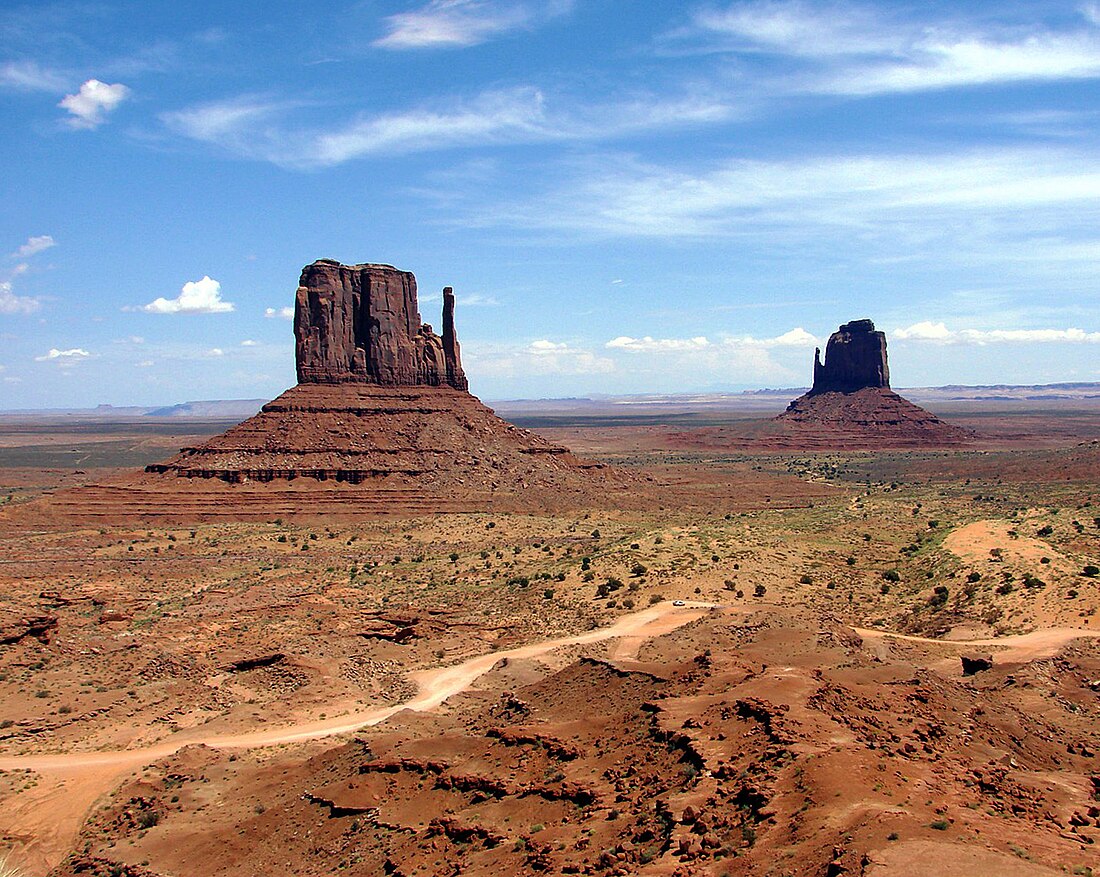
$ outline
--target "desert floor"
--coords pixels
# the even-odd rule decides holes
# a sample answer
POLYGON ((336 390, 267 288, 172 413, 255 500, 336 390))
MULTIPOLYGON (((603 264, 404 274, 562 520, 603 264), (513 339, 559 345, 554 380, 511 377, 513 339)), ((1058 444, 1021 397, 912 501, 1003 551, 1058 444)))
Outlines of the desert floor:
POLYGON ((1100 867, 1100 618, 1100 412, 1088 408, 990 411, 977 404, 952 416, 982 435, 973 445, 949 450, 777 449, 761 419, 560 417, 530 425, 578 452, 647 476, 629 508, 592 507, 538 514, 311 515, 169 523, 112 518, 110 508, 52 525, 48 511, 60 491, 156 460, 225 427, 217 423, 0 422, 0 847, 26 875, 617 874, 843 875, 1086 874, 1100 867), (962 656, 988 660, 989 668, 964 677, 962 656))

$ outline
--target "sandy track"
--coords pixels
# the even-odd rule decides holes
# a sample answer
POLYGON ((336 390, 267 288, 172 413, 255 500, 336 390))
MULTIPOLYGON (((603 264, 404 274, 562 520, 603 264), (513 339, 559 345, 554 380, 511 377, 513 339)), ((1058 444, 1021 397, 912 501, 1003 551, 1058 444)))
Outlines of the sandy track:
POLYGON ((30 770, 40 775, 37 787, 12 796, 0 806, 0 831, 24 841, 21 853, 27 868, 42 874, 65 857, 94 802, 112 789, 126 772, 174 754, 186 745, 203 744, 214 748, 247 749, 313 740, 347 733, 377 724, 404 710, 425 711, 438 707, 449 698, 464 691, 501 661, 537 657, 567 646, 594 643, 616 638, 628 638, 634 643, 663 635, 703 616, 716 605, 691 601, 681 608, 667 601, 625 616, 609 626, 579 634, 480 655, 451 666, 419 671, 411 675, 419 687, 416 695, 401 703, 323 720, 309 720, 282 727, 222 735, 176 734, 172 741, 138 749, 20 756, 0 756, 0 771, 30 770))
POLYGON ((895 639, 912 642, 945 646, 996 648, 1001 662, 1023 662, 1051 657, 1075 639, 1084 638, 1100 638, 1100 631, 1086 630, 1071 628, 1056 628, 1040 630, 1025 634, 986 639, 964 640, 947 640, 915 636, 863 628, 851 628, 863 638, 872 640, 895 639))

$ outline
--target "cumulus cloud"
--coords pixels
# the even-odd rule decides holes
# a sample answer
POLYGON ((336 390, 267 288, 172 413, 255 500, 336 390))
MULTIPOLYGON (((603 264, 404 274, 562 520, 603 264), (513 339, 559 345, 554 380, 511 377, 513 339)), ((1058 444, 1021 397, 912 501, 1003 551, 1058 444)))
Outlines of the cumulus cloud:
POLYGON ((210 357, 220 357, 224 355, 224 351, 220 348, 210 348, 205 354, 210 357))
POLYGON ((259 346, 259 342, 251 339, 248 339, 241 341, 241 347, 252 347, 259 346))
POLYGON ((96 79, 90 79, 83 83, 77 93, 67 95, 59 102, 58 106, 67 110, 73 116, 67 121, 71 127, 79 129, 89 129, 97 127, 106 121, 106 117, 130 94, 130 89, 121 83, 111 84, 104 83, 96 79))
POLYGON ((272 319, 282 319, 290 321, 294 320, 295 308, 287 306, 280 308, 266 308, 264 314, 265 318, 272 319))
MULTIPOLYGON (((620 336, 606 343, 605 348, 644 353, 674 353, 679 354, 711 350, 715 346, 705 337, 655 339, 649 336, 634 338, 627 336, 620 336)), ((722 340, 721 345, 727 348, 765 348, 802 347, 811 346, 818 343, 816 337, 799 327, 775 337, 765 338, 756 338, 752 336, 730 337, 722 340)))
POLYGON ((32 236, 10 256, 12 258, 27 258, 55 246, 57 242, 49 235, 42 235, 38 236, 32 236))
POLYGON ((797 327, 778 336, 769 338, 755 338, 751 336, 725 339, 724 343, 729 346, 762 347, 762 348, 807 347, 820 343, 816 337, 801 327, 797 327))
POLYGON ((387 34, 373 42, 375 46, 393 50, 469 47, 513 31, 529 28, 566 13, 572 8, 573 0, 543 0, 539 2, 518 2, 514 0, 431 0, 426 4, 412 11, 391 15, 386 18, 387 34))
POLYGON ((468 367, 472 364, 479 375, 503 377, 523 377, 535 375, 582 375, 613 372, 616 366, 613 361, 582 348, 575 347, 566 342, 557 342, 547 339, 538 339, 521 346, 470 342, 464 345, 463 351, 468 367))
POLYGON ((923 342, 946 345, 966 344, 982 346, 992 344, 1073 343, 1100 343, 1100 332, 1088 332, 1078 328, 1056 329, 1015 329, 1007 330, 949 329, 944 322, 922 321, 905 328, 896 328, 890 337, 903 341, 923 342))
POLYGON ((33 297, 19 296, 14 293, 12 283, 8 281, 0 281, 0 314, 19 315, 26 315, 36 312, 41 306, 40 301, 33 297))
POLYGON ((232 312, 236 309, 233 303, 221 300, 221 283, 205 275, 201 280, 188 282, 183 285, 180 295, 174 299, 158 298, 139 309, 147 313, 170 314, 208 314, 232 312))
POLYGON ((89 358, 93 355, 88 351, 81 348, 73 348, 64 350, 52 348, 45 354, 34 358, 36 362, 49 362, 53 361, 62 364, 71 363, 89 358))

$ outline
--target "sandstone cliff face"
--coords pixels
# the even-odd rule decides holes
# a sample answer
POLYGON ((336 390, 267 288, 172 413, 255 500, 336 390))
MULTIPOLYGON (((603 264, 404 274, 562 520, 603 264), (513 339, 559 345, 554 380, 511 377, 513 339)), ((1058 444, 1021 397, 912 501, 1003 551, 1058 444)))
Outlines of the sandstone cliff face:
POLYGON ((324 258, 304 267, 296 296, 295 318, 296 358, 298 383, 367 383, 385 386, 450 386, 464 391, 469 387, 462 368, 453 321, 454 297, 450 288, 445 289, 443 338, 435 334, 429 324, 422 324, 418 310, 416 280, 412 273, 379 264, 344 265, 324 258))
POLYGON ((814 379, 810 395, 831 392, 851 393, 868 387, 885 388, 890 387, 885 333, 875 330, 874 323, 868 319, 861 319, 841 325, 838 331, 831 335, 827 344, 824 365, 820 360, 820 348, 815 352, 814 379))

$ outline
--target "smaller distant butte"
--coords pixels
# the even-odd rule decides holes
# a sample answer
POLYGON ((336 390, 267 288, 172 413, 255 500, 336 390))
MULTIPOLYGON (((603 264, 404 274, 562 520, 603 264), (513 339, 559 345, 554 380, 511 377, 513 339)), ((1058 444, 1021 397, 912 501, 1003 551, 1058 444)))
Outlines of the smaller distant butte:
POLYGON ((776 420, 789 442, 808 451, 817 448, 939 447, 963 444, 973 437, 969 431, 945 422, 930 412, 910 402, 891 390, 885 333, 877 330, 870 319, 859 319, 844 324, 829 337, 823 363, 820 349, 815 351, 813 386, 807 393, 792 402, 776 420))

